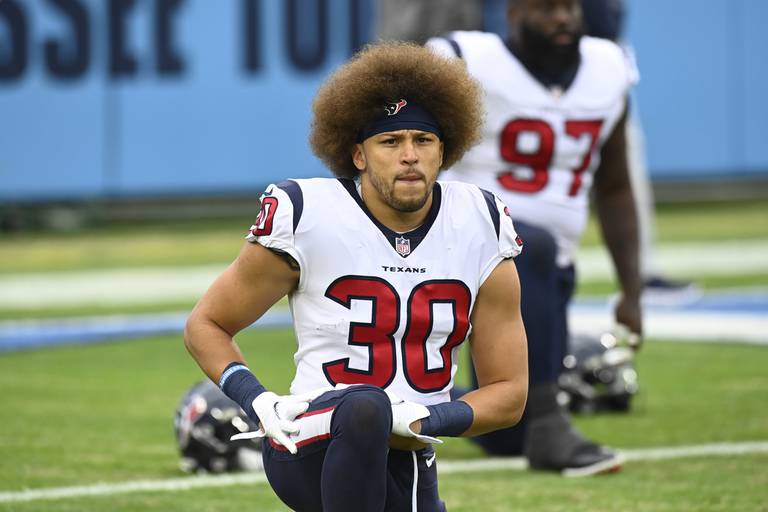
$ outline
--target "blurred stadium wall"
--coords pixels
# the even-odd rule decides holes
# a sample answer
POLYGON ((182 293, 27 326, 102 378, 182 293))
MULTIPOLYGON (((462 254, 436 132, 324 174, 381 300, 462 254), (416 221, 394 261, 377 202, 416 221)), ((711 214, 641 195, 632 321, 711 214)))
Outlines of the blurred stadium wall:
MULTIPOLYGON (((311 100, 322 78, 372 36, 374 0, 0 0, 0 214, 40 205, 95 205, 100 215, 145 216, 199 212, 202 198, 208 212, 230 213, 238 198, 251 201, 265 184, 288 177, 327 175, 306 144, 311 100)), ((745 195, 768 197, 768 33, 761 28, 768 15, 766 0, 629 0, 628 35, 638 57, 642 78, 636 94, 647 141, 649 164, 659 198, 698 198, 745 195)), ((488 0, 486 18, 489 29, 502 27, 500 0, 488 0)))

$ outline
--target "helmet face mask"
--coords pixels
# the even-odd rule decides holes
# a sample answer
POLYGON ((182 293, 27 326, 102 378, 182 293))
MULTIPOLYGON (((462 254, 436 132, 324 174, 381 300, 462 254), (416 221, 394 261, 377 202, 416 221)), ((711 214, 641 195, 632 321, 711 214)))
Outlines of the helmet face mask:
POLYGON ((570 338, 569 353, 563 360, 564 369, 559 379, 561 391, 561 402, 574 413, 592 413, 608 411, 625 412, 630 410, 632 399, 639 389, 637 373, 634 366, 634 353, 627 347, 617 346, 616 339, 610 334, 604 334, 600 337, 585 335, 575 335, 570 338))
POLYGON ((232 435, 253 430, 257 428, 236 403, 224 395, 219 388, 210 381, 206 380, 196 384, 185 394, 176 410, 174 418, 174 428, 181 457, 180 468, 187 472, 206 472, 217 473, 235 471, 245 471, 261 469, 260 439, 230 441, 232 435))

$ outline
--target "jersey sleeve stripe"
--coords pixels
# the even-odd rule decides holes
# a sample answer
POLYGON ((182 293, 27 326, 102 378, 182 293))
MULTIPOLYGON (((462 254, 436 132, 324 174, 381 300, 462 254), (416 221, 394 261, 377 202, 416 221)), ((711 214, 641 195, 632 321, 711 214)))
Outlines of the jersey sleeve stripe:
POLYGON ((458 43, 458 42, 453 39, 447 39, 448 42, 451 46, 453 50, 458 58, 463 58, 463 56, 461 48, 458 43))
POLYGON ((497 207, 494 195, 490 192, 484 189, 480 189, 483 195, 487 205, 491 219, 493 223, 495 230, 497 238, 498 239, 500 235, 500 214, 497 207))
POLYGON ((293 231, 295 235, 297 226, 301 218, 303 211, 303 194, 300 186, 294 180, 287 180, 275 185, 285 192, 289 197, 293 206, 293 231))

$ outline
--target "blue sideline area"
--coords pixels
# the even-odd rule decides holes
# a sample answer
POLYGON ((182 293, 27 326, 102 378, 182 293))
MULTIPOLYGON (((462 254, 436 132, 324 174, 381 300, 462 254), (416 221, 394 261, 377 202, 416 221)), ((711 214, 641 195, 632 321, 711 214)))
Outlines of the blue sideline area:
MULTIPOLYGON (((649 312, 662 310, 666 311, 728 313, 727 312, 745 314, 752 313, 768 315, 768 289, 762 288, 727 290, 707 293, 689 303, 677 305, 644 305, 644 311, 649 312)), ((590 298, 582 298, 576 301, 574 307, 606 307, 606 299, 598 296, 590 298)))
MULTIPOLYGON (((169 334, 181 334, 184 328, 188 312, 175 313, 124 315, 118 315, 57 319, 7 321, 0 322, 0 353, 63 345, 96 343, 131 338, 141 338, 169 334)), ((252 326, 252 328, 270 328, 290 326, 292 321, 290 312, 286 310, 271 310, 252 326)))
MULTIPOLYGON (((187 312, 176 313, 118 315, 56 319, 13 320, 0 322, 0 353, 63 345, 95 343, 121 339, 138 338, 168 334, 181 334, 187 317, 187 312)), ((704 318, 709 315, 741 322, 746 318, 764 326, 763 332, 768 332, 768 289, 760 289, 725 291, 709 293, 688 304, 672 306, 646 306, 645 311, 646 318, 679 314, 682 322, 687 318, 704 318)), ((292 321, 290 313, 287 309, 274 309, 265 314, 252 328, 290 327, 292 321)), ((608 316, 610 309, 605 298, 582 298, 573 303, 573 310, 579 313, 603 312, 608 316)))

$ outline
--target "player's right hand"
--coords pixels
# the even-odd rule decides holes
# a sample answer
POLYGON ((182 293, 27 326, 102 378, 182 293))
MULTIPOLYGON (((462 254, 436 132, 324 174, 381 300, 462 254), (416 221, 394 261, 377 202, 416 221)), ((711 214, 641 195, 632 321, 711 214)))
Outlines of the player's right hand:
POLYGON ((616 303, 614 309, 614 315, 616 324, 613 333, 620 342, 624 343, 635 351, 639 350, 642 345, 643 337, 642 314, 640 302, 638 298, 631 298, 622 294, 616 303))
POLYGON ((252 406, 260 421, 259 430, 234 435, 229 439, 234 440, 268 437, 273 439, 286 448, 293 454, 297 454, 297 446, 288 436, 298 434, 300 429, 298 424, 293 420, 308 409, 310 403, 324 393, 334 388, 328 387, 323 387, 298 395, 281 396, 268 391, 261 394, 252 402, 252 406))
POLYGON ((301 395, 280 396, 272 392, 266 391, 253 400, 252 406, 260 421, 260 426, 259 430, 232 436, 231 440, 261 437, 269 437, 281 444, 293 454, 297 454, 297 448, 294 442, 290 439, 289 435, 299 433, 299 425, 294 421, 297 416, 303 413, 308 409, 311 398, 301 395))
POLYGON ((612 331, 612 333, 616 339, 619 345, 627 346, 634 351, 640 350, 643 340, 642 336, 636 332, 634 332, 627 326, 620 323, 616 323, 612 331))

